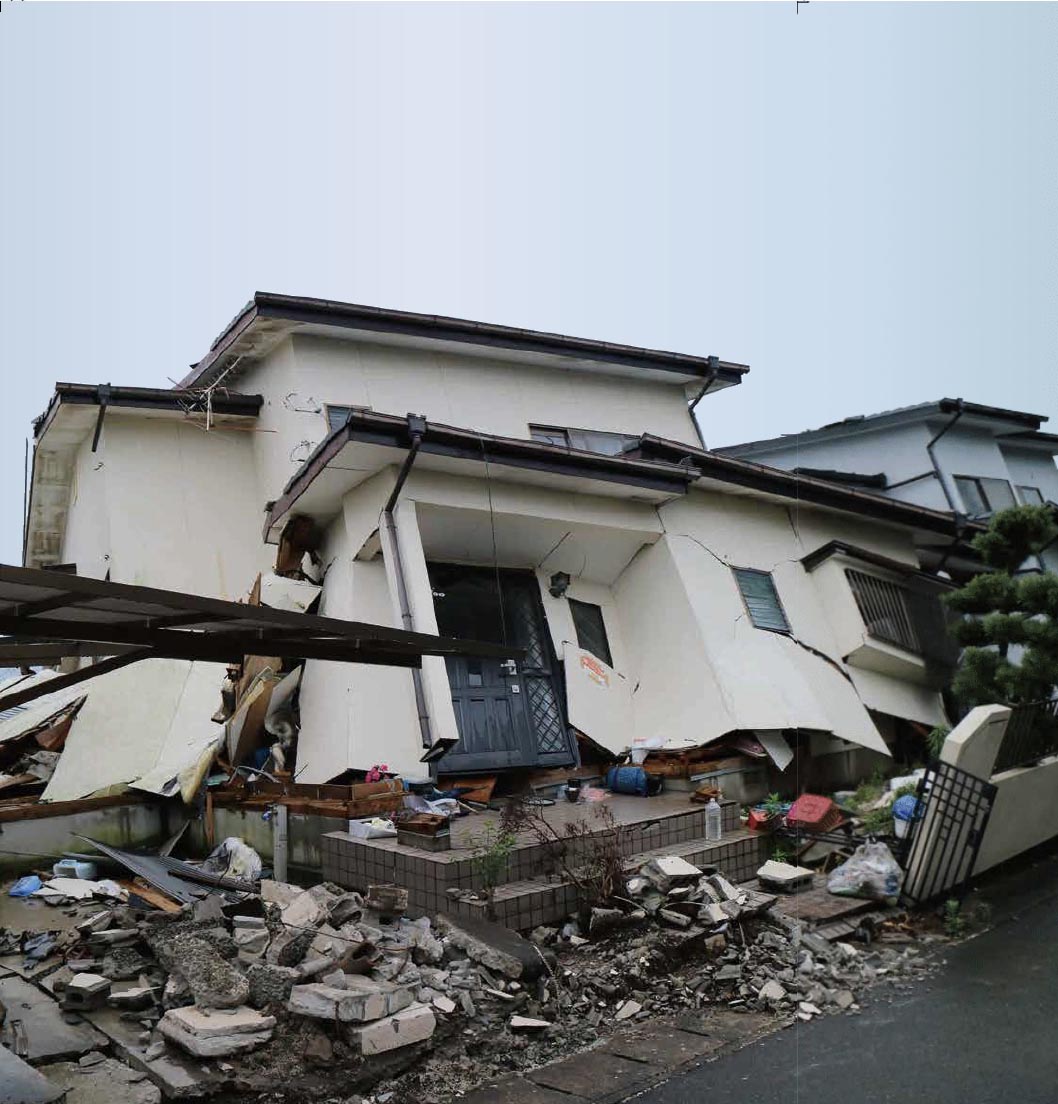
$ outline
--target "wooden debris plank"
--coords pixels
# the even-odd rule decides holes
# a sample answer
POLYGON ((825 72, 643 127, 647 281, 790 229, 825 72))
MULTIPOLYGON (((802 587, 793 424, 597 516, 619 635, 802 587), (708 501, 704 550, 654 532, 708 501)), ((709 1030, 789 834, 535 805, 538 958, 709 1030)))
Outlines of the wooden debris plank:
POLYGON ((167 912, 179 912, 181 908, 180 903, 175 901, 159 890, 138 879, 133 880, 127 879, 118 879, 117 884, 159 910, 167 912))
MULTIPOLYGON (((462 789, 466 787, 473 787, 460 795, 460 800, 470 801, 485 804, 491 800, 492 794, 498 780, 497 775, 478 777, 445 777, 439 787, 445 790, 462 789)), ((564 775, 563 781, 571 775, 564 775)))

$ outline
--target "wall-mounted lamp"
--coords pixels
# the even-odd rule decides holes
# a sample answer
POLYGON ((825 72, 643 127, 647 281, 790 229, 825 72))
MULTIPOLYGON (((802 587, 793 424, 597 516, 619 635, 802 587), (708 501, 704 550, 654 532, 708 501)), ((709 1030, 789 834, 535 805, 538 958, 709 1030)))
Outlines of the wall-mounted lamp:
POLYGON ((564 596, 569 586, 571 579, 570 575, 565 572, 556 572, 550 577, 549 584, 549 591, 552 596, 556 598, 560 598, 564 596))

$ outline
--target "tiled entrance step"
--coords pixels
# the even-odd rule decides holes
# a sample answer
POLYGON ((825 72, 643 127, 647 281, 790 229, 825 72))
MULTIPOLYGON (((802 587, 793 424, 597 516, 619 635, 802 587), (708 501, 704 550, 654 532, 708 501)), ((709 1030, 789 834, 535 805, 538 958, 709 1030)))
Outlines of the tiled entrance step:
MULTIPOLYGON (((628 866, 633 870, 651 858, 675 854, 698 866, 716 866, 730 880, 737 883, 750 881, 767 857, 770 844, 768 836, 739 829, 726 835, 718 842, 691 840, 677 845, 653 849, 630 857, 628 866)), ((555 924, 567 918, 578 909, 576 888, 571 883, 559 880, 530 879, 510 883, 497 888, 494 899, 495 919, 513 929, 525 930, 544 924, 555 924)), ((485 904, 480 899, 447 901, 445 908, 456 915, 485 917, 485 904)))
MULTIPOLYGON (((429 852, 398 844, 395 840, 361 840, 343 832, 325 834, 321 839, 323 878, 362 892, 369 884, 396 883, 408 888, 410 910, 418 915, 454 910, 448 889, 479 890, 483 882, 473 856, 490 828, 495 832, 500 818, 496 811, 458 819, 452 825, 452 851, 429 852)), ((685 794, 665 795, 649 799, 613 794, 605 804, 622 828, 626 852, 637 855, 683 853, 692 861, 706 849, 733 843, 747 836, 739 826, 737 803, 722 802, 723 839, 720 845, 705 844, 705 807, 691 804, 685 794)), ((551 850, 525 831, 510 854, 499 885, 520 888, 545 886, 556 898, 551 910, 558 908, 561 897, 553 892, 560 887, 551 850)), ((561 839, 571 818, 582 819, 591 812, 563 803, 545 809, 542 814, 561 839)), ((702 863, 715 861, 723 868, 740 857, 734 852, 717 861, 701 857, 702 863)), ((608 829, 602 824, 594 834, 600 835, 608 829)), ((745 854, 758 854, 752 847, 745 854)))

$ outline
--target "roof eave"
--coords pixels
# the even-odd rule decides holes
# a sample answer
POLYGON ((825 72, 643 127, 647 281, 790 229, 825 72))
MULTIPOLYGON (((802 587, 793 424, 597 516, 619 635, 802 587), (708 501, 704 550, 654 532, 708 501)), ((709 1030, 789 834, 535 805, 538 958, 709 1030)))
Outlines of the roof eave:
POLYGON ((701 476, 775 495, 922 530, 955 536, 967 528, 979 528, 951 513, 934 510, 861 490, 846 487, 738 458, 708 452, 652 435, 643 435, 643 452, 685 458, 697 468, 701 476))
POLYGON ((643 348, 475 321, 310 298, 258 292, 215 341, 207 354, 180 383, 181 387, 201 386, 225 368, 225 356, 259 321, 284 322, 292 325, 341 327, 359 331, 397 334, 422 340, 447 341, 610 364, 706 381, 710 390, 739 384, 750 366, 712 358, 643 348))
MULTIPOLYGON (((687 466, 562 448, 535 441, 489 435, 436 423, 426 422, 418 453, 468 460, 486 464, 541 471, 560 476, 583 477, 676 495, 684 495, 698 474, 687 466)), ((269 509, 264 530, 266 540, 282 519, 295 510, 298 501, 335 457, 350 443, 359 442, 405 450, 411 448, 412 440, 407 419, 365 411, 353 411, 345 424, 333 431, 315 450, 285 487, 282 495, 269 509)))

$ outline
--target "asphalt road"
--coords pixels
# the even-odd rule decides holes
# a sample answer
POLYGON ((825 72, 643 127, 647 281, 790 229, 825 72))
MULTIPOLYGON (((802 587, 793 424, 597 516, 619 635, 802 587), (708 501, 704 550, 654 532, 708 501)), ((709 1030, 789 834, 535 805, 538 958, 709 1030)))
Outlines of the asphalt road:
POLYGON ((635 1098, 638 1104, 884 1104, 1050 1104, 1058 1103, 1058 861, 1052 856, 987 885, 984 893, 995 909, 995 927, 943 952, 944 968, 909 991, 874 990, 860 1015, 831 1015, 776 1033, 728 1057, 703 1065, 635 1098))

